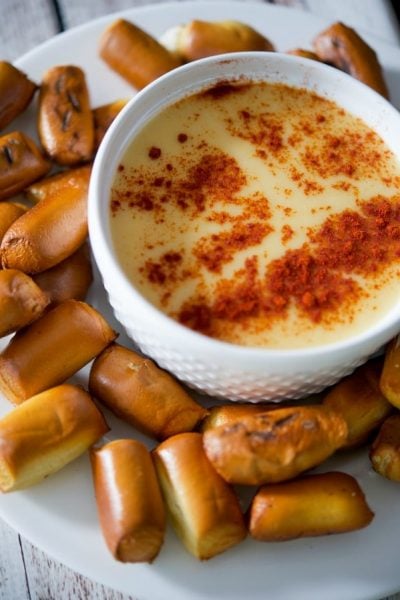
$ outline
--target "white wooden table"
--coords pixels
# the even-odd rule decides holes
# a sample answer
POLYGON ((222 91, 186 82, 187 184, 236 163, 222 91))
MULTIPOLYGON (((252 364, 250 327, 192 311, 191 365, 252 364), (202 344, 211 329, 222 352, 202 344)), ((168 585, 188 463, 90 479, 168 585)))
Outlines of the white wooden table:
MULTIPOLYGON (((0 520, 0 600, 128 600, 132 598, 98 584, 76 573, 57 562, 36 548, 0 520)), ((114 11, 155 2, 155 0, 0 0, 0 59, 13 60, 27 51, 61 31, 83 23, 94 18, 114 11)), ((362 31, 370 33, 396 45, 400 44, 400 31, 389 0, 272 0, 273 3, 291 6, 313 12, 332 21, 340 20, 362 31)), ((390 597, 390 600, 400 600, 400 593, 390 597)))

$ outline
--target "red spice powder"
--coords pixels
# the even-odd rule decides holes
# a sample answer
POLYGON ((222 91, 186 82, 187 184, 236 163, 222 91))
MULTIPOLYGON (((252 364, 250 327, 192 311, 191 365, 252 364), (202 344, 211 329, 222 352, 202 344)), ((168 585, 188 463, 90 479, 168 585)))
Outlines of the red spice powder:
POLYGON ((283 244, 284 244, 293 237, 294 233, 294 230, 288 225, 286 224, 282 226, 281 233, 281 240, 283 244))
POLYGON ((154 284, 163 285, 170 282, 174 283, 179 280, 184 280, 188 273, 179 272, 179 266, 181 265, 183 258, 183 253, 181 252, 170 251, 163 254, 158 261, 148 260, 146 261, 144 266, 140 270, 145 275, 149 282, 154 284))
POLYGON ((156 159, 160 158, 161 154, 161 149, 157 147, 153 146, 149 149, 148 156, 152 159, 156 159))
POLYGON ((220 233, 202 237, 197 243, 192 251, 194 255, 205 268, 212 272, 221 272, 222 266, 233 260, 236 253, 247 248, 258 245, 273 229, 266 223, 249 222, 251 223, 239 223, 230 231, 225 231, 220 233))
POLYGON ((201 331, 211 336, 218 322, 236 322, 245 327, 248 316, 266 316, 271 323, 274 319, 284 317, 290 305, 295 305, 301 314, 314 322, 329 323, 360 299, 363 292, 356 280, 352 279, 351 275, 361 275, 367 278, 373 276, 394 262, 400 262, 400 195, 389 198, 378 196, 360 204, 360 212, 348 210, 330 217, 318 228, 309 230, 309 242, 295 250, 287 250, 281 258, 271 261, 264 274, 259 272, 256 257, 247 261, 244 269, 236 272, 232 278, 219 281, 212 293, 212 301, 194 297, 186 303, 178 316, 179 320, 195 328, 196 319, 185 321, 181 315, 195 314, 207 315, 207 319, 201 318, 201 331))
POLYGON ((376 149, 382 144, 376 134, 372 131, 362 132, 357 132, 346 129, 338 136, 328 132, 323 134, 323 141, 316 146, 308 144, 301 156, 304 167, 310 172, 314 172, 323 178, 340 175, 355 179, 366 178, 370 177, 372 173, 379 176, 384 175, 385 165, 384 152, 376 149))

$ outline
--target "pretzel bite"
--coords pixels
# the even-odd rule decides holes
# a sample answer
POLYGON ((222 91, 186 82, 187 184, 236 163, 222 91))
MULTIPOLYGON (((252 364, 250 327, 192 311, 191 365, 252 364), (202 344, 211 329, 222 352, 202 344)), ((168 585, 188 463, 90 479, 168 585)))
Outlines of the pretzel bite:
POLYGON ((94 146, 96 151, 99 146, 107 130, 115 118, 125 105, 127 104, 128 100, 122 99, 109 104, 98 107, 92 111, 93 115, 94 123, 95 141, 94 146))
POLYGON ((0 200, 6 199, 21 192, 24 188, 45 175, 50 170, 50 163, 43 156, 31 138, 19 131, 16 131, 0 137, 0 200))
POLYGON ((0 491, 6 492, 22 489, 38 483, 51 474, 56 472, 80 455, 106 433, 109 429, 102 415, 88 394, 82 388, 72 385, 64 384, 34 396, 0 420, 0 491))
POLYGON ((141 442, 129 439, 112 441, 101 448, 91 450, 92 471, 99 518, 105 540, 112 555, 121 562, 152 562, 158 554, 163 544, 166 524, 165 510, 153 462, 147 449, 141 442))
POLYGON ((384 477, 394 481, 400 482, 400 414, 394 414, 387 419, 382 425, 378 434, 370 450, 370 458, 374 470, 384 477))
POLYGON ((338 472, 328 472, 328 473, 305 476, 296 480, 262 487, 257 493, 252 502, 250 513, 249 530, 252 537, 258 540, 271 542, 288 540, 303 537, 318 536, 351 531, 365 527, 372 521, 374 514, 367 505, 364 494, 355 479, 346 473, 338 472))
POLYGON ((0 130, 4 128, 15 118, 26 109, 32 99, 37 88, 36 84, 29 80, 27 76, 21 71, 8 62, 4 61, 0 61, 0 130))
POLYGON ((231 20, 211 22, 194 20, 184 25, 178 26, 166 31, 162 38, 166 46, 171 51, 185 61, 192 61, 205 57, 219 54, 244 51, 273 51, 274 47, 270 41, 251 27, 243 23, 231 20))
POLYGON ((236 403, 234 404, 220 405, 209 408, 209 415, 203 420, 201 428, 202 432, 204 432, 212 428, 217 427, 222 425, 227 426, 242 420, 243 418, 279 408, 281 407, 277 404, 268 405, 264 404, 244 404, 236 403))
POLYGON ((116 334, 97 311, 86 303, 73 300, 67 300, 48 312, 34 323, 16 334, 0 355, 0 389, 11 402, 19 404, 33 395, 58 384, 64 381, 97 355, 115 338, 116 334))
POLYGON ((0 202, 0 244, 3 237, 6 232, 15 220, 17 220, 20 216, 26 212, 26 208, 21 205, 17 203, 9 202, 0 202))
POLYGON ((156 468, 163 493, 174 528, 188 551, 199 559, 208 559, 226 550, 246 537, 246 529, 238 501, 233 491, 214 470, 204 453, 201 433, 183 433, 172 437, 160 444, 153 452, 156 468))
POLYGON ((77 167, 63 171, 54 175, 47 177, 35 182, 24 190, 25 196, 31 201, 36 203, 42 200, 48 199, 52 196, 63 193, 71 187, 81 189, 82 193, 86 194, 91 171, 91 165, 84 165, 86 166, 77 167))
POLYGON ((27 325, 39 317, 49 303, 49 299, 46 293, 43 292, 29 276, 17 270, 0 270, 0 338, 27 325))
POLYGON ((79 67, 70 65, 52 67, 44 75, 39 95, 38 126, 39 137, 43 147, 48 155, 56 162, 61 165, 75 165, 90 160, 92 156, 94 144, 94 135, 93 118, 90 106, 89 96, 84 73, 79 67))
POLYGON ((69 180, 69 185, 61 186, 58 192, 50 193, 41 201, 13 223, 4 236, 0 248, 3 268, 15 268, 28 273, 38 273, 49 269, 72 255, 84 243, 88 233, 87 216, 87 192, 89 183, 90 167, 85 167, 79 178, 69 180))
POLYGON ((204 447, 207 456, 220 475, 229 483, 255 485, 266 483, 283 481, 294 477, 302 472, 319 464, 345 443, 347 435, 347 426, 345 420, 329 408, 321 406, 300 406, 271 411, 247 417, 239 422, 210 429, 204 433, 204 447))
POLYGON ((389 402, 398 409, 400 409, 400 336, 397 336, 387 345, 385 355, 384 363, 380 380, 380 389, 389 402))
POLYGON ((341 415, 346 421, 348 428, 348 436, 344 448, 360 446, 367 441, 373 431, 378 428, 394 409, 383 395, 379 387, 379 380, 383 362, 379 359, 370 361, 342 380, 332 388, 322 403, 341 415))
POLYGON ((115 71, 137 89, 141 89, 154 80, 165 73, 179 66, 181 62, 156 40, 147 33, 128 21, 119 18, 105 30, 100 40, 99 51, 101 58, 115 71))
POLYGON ((287 51, 287 54, 304 58, 306 58, 320 62, 321 62, 319 56, 318 58, 317 54, 311 51, 303 49, 297 48, 287 51))
POLYGON ((388 99, 389 94, 377 56, 374 50, 366 44, 362 38, 352 29, 339 22, 337 22, 322 32, 314 39, 313 44, 316 53, 321 60, 333 65, 351 75, 355 78, 366 84, 388 99))
POLYGON ((207 410, 195 402, 176 381, 166 372, 158 368, 153 361, 117 344, 112 344, 94 361, 90 373, 89 386, 90 392, 113 412, 136 428, 151 436, 161 440, 176 434, 194 429, 198 422, 207 415, 207 410))
POLYGON ((86 243, 71 256, 52 268, 36 275, 33 278, 37 285, 48 295, 51 305, 54 306, 66 300, 71 299, 84 300, 91 284, 93 277, 88 245, 86 243))

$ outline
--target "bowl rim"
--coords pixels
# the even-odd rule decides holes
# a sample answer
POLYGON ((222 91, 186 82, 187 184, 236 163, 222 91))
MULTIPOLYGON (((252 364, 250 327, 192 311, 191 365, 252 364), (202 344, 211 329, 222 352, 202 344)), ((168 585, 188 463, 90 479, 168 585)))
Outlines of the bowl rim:
MULTIPOLYGON (((172 80, 180 76, 200 69, 205 65, 233 63, 255 58, 275 62, 295 63, 310 70, 319 71, 328 77, 332 77, 350 87, 364 98, 383 107, 398 120, 400 129, 400 114, 390 102, 371 88, 347 74, 331 66, 304 58, 279 52, 239 52, 208 57, 185 64, 163 75, 138 92, 127 104, 117 116, 105 134, 95 157, 90 181, 88 199, 88 214, 89 234, 93 253, 100 273, 104 280, 103 269, 112 270, 114 283, 130 295, 130 302, 146 312, 153 325, 158 322, 164 333, 175 338, 175 341, 184 341, 190 349, 195 349, 202 354, 211 352, 214 356, 221 352, 235 358, 258 359, 276 358, 299 359, 315 356, 334 356, 350 350, 362 350, 370 343, 377 340, 367 352, 370 354, 394 335, 393 330, 400 331, 400 294, 398 302, 371 327, 356 335, 331 343, 300 348, 271 348, 260 346, 245 346, 216 339, 186 327, 159 309, 142 295, 124 272, 112 247, 112 241, 107 230, 110 212, 101 210, 102 203, 99 199, 105 194, 102 179, 103 168, 110 159, 110 148, 114 139, 122 130, 139 103, 143 103, 147 97, 172 80)), ((198 89, 208 88, 209 84, 204 81, 198 89)), ((118 160, 114 158, 115 167, 124 151, 118 153, 118 160)), ((196 92, 182 93, 179 99, 196 92)), ((175 98, 170 102, 163 103, 164 107, 177 101, 175 98)), ((122 146, 125 150, 131 139, 122 146)), ((224 81, 236 79, 227 77, 224 81)), ((400 147, 397 155, 400 161, 400 147)), ((317 90, 318 95, 325 95, 317 90)))

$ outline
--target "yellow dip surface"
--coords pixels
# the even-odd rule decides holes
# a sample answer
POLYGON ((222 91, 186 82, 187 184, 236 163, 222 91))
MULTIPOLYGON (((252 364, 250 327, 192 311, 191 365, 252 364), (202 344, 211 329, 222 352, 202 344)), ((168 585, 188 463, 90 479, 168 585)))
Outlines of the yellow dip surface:
POLYGON ((231 85, 222 83, 207 91, 184 99, 162 111, 138 133, 118 167, 110 199, 110 223, 115 250, 124 271, 144 297, 169 316, 206 335, 237 344, 275 348, 295 348, 327 344, 356 335, 383 317, 400 299, 400 163, 375 132, 339 106, 308 91, 278 84, 258 83, 231 85))

